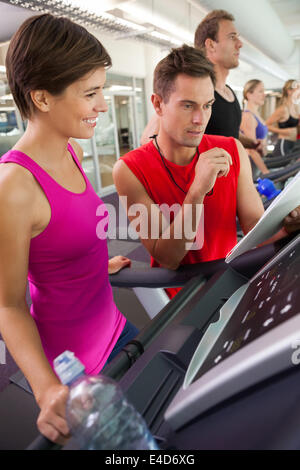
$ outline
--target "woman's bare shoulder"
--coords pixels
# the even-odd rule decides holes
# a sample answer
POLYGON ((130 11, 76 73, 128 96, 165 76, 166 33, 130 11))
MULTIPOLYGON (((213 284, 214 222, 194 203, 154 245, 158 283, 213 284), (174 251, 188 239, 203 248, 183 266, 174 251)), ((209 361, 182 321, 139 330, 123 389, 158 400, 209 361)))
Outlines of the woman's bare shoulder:
POLYGON ((0 164, 0 200, 8 204, 14 204, 24 206, 32 204, 34 200, 36 189, 36 181, 30 171, 18 164, 11 162, 0 164))

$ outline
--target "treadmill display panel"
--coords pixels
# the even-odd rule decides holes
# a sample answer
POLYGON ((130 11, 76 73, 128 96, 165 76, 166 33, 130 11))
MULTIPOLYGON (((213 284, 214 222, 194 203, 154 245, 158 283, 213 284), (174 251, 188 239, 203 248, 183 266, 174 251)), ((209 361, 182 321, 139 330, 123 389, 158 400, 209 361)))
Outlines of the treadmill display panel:
POLYGON ((217 340, 193 380, 194 382, 215 366, 246 345, 292 317, 300 313, 300 242, 290 249, 284 256, 279 258, 277 262, 273 263, 259 275, 252 280, 239 304, 235 310, 226 327, 217 340))

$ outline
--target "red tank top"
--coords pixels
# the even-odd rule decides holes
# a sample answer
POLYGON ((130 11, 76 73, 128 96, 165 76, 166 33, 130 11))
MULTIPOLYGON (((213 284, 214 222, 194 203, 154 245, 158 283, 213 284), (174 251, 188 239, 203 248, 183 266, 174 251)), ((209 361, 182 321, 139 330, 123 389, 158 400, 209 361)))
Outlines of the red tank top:
MULTIPOLYGON (((213 194, 204 198, 204 240, 202 248, 198 250, 190 250, 181 261, 182 265, 191 264, 224 258, 237 242, 236 231, 236 198, 238 179, 240 168, 240 161, 235 139, 230 137, 204 135, 199 146, 200 159, 202 153, 214 147, 222 148, 230 154, 233 162, 228 175, 217 179, 213 189, 213 194)), ((154 203, 160 205, 165 203, 170 206, 176 203, 182 205, 186 195, 175 184, 168 173, 156 148, 152 141, 145 145, 128 153, 121 158, 143 185, 154 203)), ((198 158, 197 153, 189 165, 181 166, 164 159, 165 163, 171 172, 175 181, 183 190, 187 192, 194 179, 195 173, 195 168, 198 158)), ((174 297, 180 288, 166 289, 170 297, 174 297)), ((159 266, 158 262, 151 256, 151 266, 159 266)), ((174 219, 174 213, 170 212, 170 222, 174 219)))

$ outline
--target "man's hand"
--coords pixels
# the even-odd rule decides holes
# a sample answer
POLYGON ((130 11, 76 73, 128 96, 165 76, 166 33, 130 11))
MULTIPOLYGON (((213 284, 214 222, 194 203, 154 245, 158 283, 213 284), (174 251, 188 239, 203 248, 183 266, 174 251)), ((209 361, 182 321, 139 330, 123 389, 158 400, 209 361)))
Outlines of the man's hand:
POLYGON ((122 269, 127 266, 129 267, 131 264, 131 260, 125 257, 121 256, 115 256, 109 260, 108 267, 108 273, 110 274, 114 274, 118 272, 122 269))
POLYGON ((230 170, 230 166, 232 165, 232 158, 230 154, 223 149, 216 147, 205 152, 201 153, 195 168, 195 177, 190 189, 195 191, 204 196, 211 191, 218 177, 227 176, 230 170))
POLYGON ((299 206, 293 210, 284 220, 284 228, 288 234, 290 234, 296 232, 300 230, 300 206, 299 206))

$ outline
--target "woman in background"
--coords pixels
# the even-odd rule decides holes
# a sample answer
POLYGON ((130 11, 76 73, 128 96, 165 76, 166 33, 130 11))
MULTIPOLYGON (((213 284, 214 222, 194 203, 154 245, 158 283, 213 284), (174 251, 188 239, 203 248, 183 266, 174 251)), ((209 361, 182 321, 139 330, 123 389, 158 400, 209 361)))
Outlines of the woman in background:
POLYGON ((288 80, 285 84, 282 91, 282 97, 278 108, 274 112, 266 121, 266 123, 270 131, 278 135, 278 141, 273 152, 273 156, 284 156, 290 152, 291 152, 297 139, 297 127, 299 123, 299 109, 293 98, 295 93, 297 92, 297 82, 294 80, 288 80))
MULTIPOLYGON (((265 145, 268 132, 268 128, 259 113, 259 108, 264 104, 265 96, 264 84, 260 80, 254 79, 248 81, 245 85, 243 92, 245 107, 242 114, 242 119, 240 129, 243 134, 252 139, 255 139, 261 142, 264 154, 266 154, 265 145)), ((247 151, 256 167, 264 174, 270 173, 264 162, 260 154, 255 150, 247 149, 247 151)))

